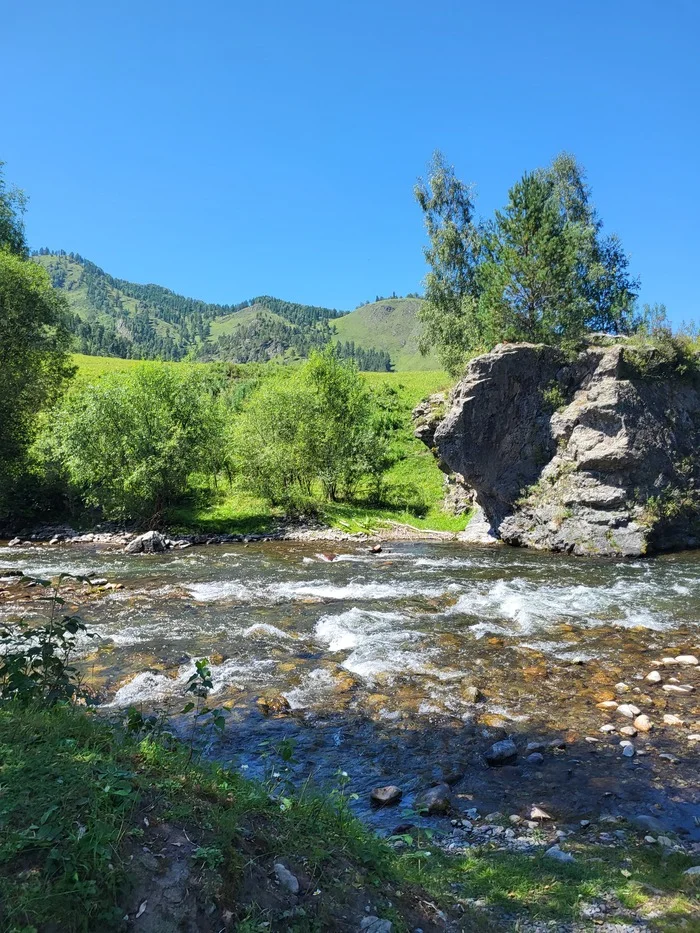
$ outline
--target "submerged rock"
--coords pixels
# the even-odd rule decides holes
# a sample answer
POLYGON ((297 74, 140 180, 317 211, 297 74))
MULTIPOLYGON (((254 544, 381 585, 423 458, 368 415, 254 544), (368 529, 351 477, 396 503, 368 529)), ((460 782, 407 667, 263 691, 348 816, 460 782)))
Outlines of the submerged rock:
POLYGON ((508 544, 587 555, 636 556, 656 550, 698 546, 700 539, 700 501, 694 491, 700 484, 700 460, 694 455, 700 443, 700 389, 678 377, 645 378, 632 349, 623 345, 587 347, 571 362, 560 350, 542 344, 501 345, 470 362, 464 377, 447 399, 435 398, 415 409, 416 435, 433 450, 445 472, 459 473, 476 492, 476 499, 494 533, 508 544), (683 510, 664 510, 658 498, 678 492, 690 505, 683 510))
POLYGON ((373 788, 370 794, 370 799, 372 804, 377 807, 383 807, 397 804, 402 799, 402 790, 398 787, 394 785, 389 785, 385 786, 373 788))
POLYGON ((505 739, 495 743, 485 752, 484 757, 489 765, 498 765, 503 764, 512 760, 517 756, 517 748, 512 739, 505 739))
POLYGON ((441 783, 424 791, 420 796, 416 802, 416 809, 430 815, 444 815, 449 812, 453 804, 452 793, 449 785, 445 783, 441 783))
POLYGON ((282 715, 291 712, 291 706, 286 697, 281 694, 275 694, 261 697, 256 701, 261 711, 265 716, 282 715))

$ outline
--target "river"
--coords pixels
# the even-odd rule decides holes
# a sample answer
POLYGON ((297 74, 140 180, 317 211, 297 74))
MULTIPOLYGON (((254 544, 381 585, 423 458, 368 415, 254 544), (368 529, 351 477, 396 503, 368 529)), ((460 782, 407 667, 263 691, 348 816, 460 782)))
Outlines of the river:
POLYGON ((648 813, 690 838, 700 839, 700 792, 697 787, 697 743, 688 737, 700 731, 700 668, 661 660, 700 652, 700 553, 676 554, 632 562, 579 559, 505 548, 471 549, 451 543, 396 543, 373 555, 366 544, 333 544, 337 554, 318 553, 330 545, 258 542, 134 556, 84 545, 0 547, 0 619, 46 612, 37 589, 2 573, 2 568, 44 577, 64 572, 100 576, 121 589, 64 586, 65 598, 99 637, 97 650, 88 650, 80 663, 108 713, 128 706, 179 712, 196 657, 212 659, 215 700, 231 708, 223 738, 209 737, 204 753, 255 776, 270 767, 269 750, 283 738, 294 743, 294 779, 330 787, 338 771, 346 771, 358 814, 384 831, 409 818, 414 795, 432 782, 447 779, 462 807, 524 815, 533 804, 547 806, 561 822, 648 813), (649 716, 655 728, 633 738, 635 757, 622 756, 620 728, 632 720, 596 705, 609 700, 634 704, 649 716), (522 751, 516 761, 498 769, 486 766, 482 752, 504 735, 514 735, 522 751), (404 789, 400 808, 372 811, 368 798, 370 788, 392 782, 404 789), (282 714, 271 713, 256 701, 282 696, 291 707, 282 714), (531 740, 545 745, 542 762, 528 761, 522 747, 531 740), (675 682, 696 688, 686 696, 662 688, 675 682), (656 668, 663 682, 651 685, 644 678, 656 668), (684 725, 665 724, 663 716, 676 715, 684 725), (610 722, 616 731, 599 731, 610 722))

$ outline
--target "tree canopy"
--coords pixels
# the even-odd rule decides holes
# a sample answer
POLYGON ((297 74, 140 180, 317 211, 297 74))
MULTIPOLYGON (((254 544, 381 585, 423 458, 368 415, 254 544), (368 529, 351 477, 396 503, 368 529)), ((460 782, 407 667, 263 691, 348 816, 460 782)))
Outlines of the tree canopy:
POLYGON ((628 260, 617 237, 603 235, 601 221, 593 205, 583 169, 571 155, 562 152, 547 168, 525 173, 509 191, 507 204, 487 223, 476 223, 471 190, 455 177, 454 171, 438 153, 432 160, 427 179, 416 187, 416 197, 424 215, 429 241, 425 254, 430 268, 426 280, 426 292, 424 349, 435 347, 447 368, 455 374, 472 354, 490 349, 500 341, 531 341, 573 346, 588 331, 629 332, 636 326, 635 303, 639 283, 629 275, 628 260))
POLYGON ((67 329, 65 299, 53 289, 47 272, 28 260, 22 221, 25 200, 21 192, 6 187, 0 170, 0 473, 4 480, 0 488, 0 507, 6 506, 17 478, 22 474, 27 452, 37 430, 37 417, 41 409, 52 403, 58 396, 66 379, 73 373, 69 356, 70 337, 67 329))

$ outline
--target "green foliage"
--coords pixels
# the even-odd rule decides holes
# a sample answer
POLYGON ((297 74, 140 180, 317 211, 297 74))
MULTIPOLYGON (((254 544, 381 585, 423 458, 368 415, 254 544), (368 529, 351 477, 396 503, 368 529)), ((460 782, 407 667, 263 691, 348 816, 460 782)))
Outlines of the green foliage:
POLYGON ((72 483, 82 490, 88 503, 100 507, 106 516, 154 519, 188 492, 189 480, 194 471, 213 476, 226 469, 224 454, 225 409, 218 380, 209 372, 190 367, 176 368, 150 363, 129 372, 106 375, 95 383, 78 387, 56 413, 51 441, 54 451, 64 464, 72 483))
POLYGON ((680 379, 696 383, 700 378, 700 336, 696 328, 682 328, 675 334, 668 320, 665 305, 657 305, 651 306, 645 304, 640 326, 635 334, 626 344, 623 351, 623 362, 630 377, 652 380, 665 379, 680 379))
POLYGON ((4 178, 4 162, 0 161, 0 250, 5 250, 22 258, 26 258, 27 250, 24 228, 23 216, 26 208, 26 196, 20 189, 8 186, 4 178))
POLYGON ((27 465, 27 452, 37 432, 39 412, 54 402, 73 372, 68 355, 70 340, 66 324, 65 301, 52 287, 45 271, 23 258, 23 232, 19 222, 21 197, 7 192, 0 177, 0 317, 0 474, 4 478, 0 487, 0 512, 17 506, 13 493, 27 465))
POLYGON ((508 204, 481 228, 474 225, 470 193, 439 156, 432 164, 427 183, 419 185, 416 196, 424 212, 430 243, 425 255, 431 267, 426 282, 426 344, 437 348, 448 370, 456 374, 472 354, 490 349, 501 341, 525 341, 574 346, 586 332, 628 333, 636 327, 634 304, 639 283, 629 276, 627 258, 617 237, 602 235, 602 223, 590 201, 590 193, 583 170, 569 153, 560 154, 548 168, 525 174, 510 190, 508 204))
POLYGON ((414 193, 424 217, 429 243, 424 252, 430 269, 425 280, 425 304, 419 312, 425 328, 420 344, 421 352, 436 349, 441 362, 450 373, 458 373, 468 352, 481 347, 482 336, 479 330, 476 309, 479 290, 477 280, 481 249, 481 231, 474 219, 474 207, 471 189, 459 180, 440 152, 435 152, 429 166, 427 181, 419 180, 414 193))
POLYGON ((307 364, 292 372, 282 372, 262 384, 233 426, 232 455, 240 481, 244 487, 276 504, 302 510, 312 506, 318 486, 327 500, 334 501, 352 496, 361 480, 368 479, 377 484, 389 464, 386 425, 381 411, 354 366, 338 357, 331 347, 320 353, 313 354, 307 364))
POLYGON ((551 412, 556 412, 567 406, 567 398, 561 387, 555 382, 553 382, 542 391, 542 398, 545 405, 551 412))
POLYGON ((213 687, 212 674, 208 657, 195 660, 195 670, 188 680, 186 691, 197 699, 193 702, 188 702, 182 710, 183 715, 194 711, 190 736, 188 764, 193 754, 195 736, 198 729, 210 725, 222 733, 225 727, 225 717, 227 710, 223 708, 211 708, 205 703, 213 687))
MULTIPOLYGON (((7 622, 0 625, 0 697, 4 701, 12 700, 25 705, 37 702, 50 706, 58 702, 84 697, 78 669, 71 663, 80 638, 95 638, 94 633, 88 632, 86 626, 76 615, 64 615, 59 617, 64 601, 58 593, 61 580, 72 575, 64 573, 60 575, 51 595, 46 599, 50 604, 49 618, 45 623, 33 624, 22 619, 14 623, 7 622)), ((53 586, 49 580, 32 581, 45 588, 53 586)), ((89 584, 89 578, 73 577, 89 584)))

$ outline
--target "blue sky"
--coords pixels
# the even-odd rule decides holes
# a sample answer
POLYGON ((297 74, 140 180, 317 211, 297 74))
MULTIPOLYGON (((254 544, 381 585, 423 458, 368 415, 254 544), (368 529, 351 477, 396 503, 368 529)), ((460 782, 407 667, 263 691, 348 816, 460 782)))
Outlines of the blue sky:
POLYGON ((665 302, 675 320, 698 318, 700 91, 700 6, 693 0, 527 0, 418 2, 414 0, 250 1, 118 0, 114 2, 6 3, 2 13, 4 90, 0 148, 8 177, 31 195, 27 227, 31 245, 78 251, 118 277, 154 282, 211 301, 234 302, 260 293, 347 309, 374 295, 417 290, 424 274, 422 221, 411 190, 434 148, 442 149, 460 177, 477 185, 479 211, 485 215, 504 202, 507 189, 524 171, 546 163, 561 149, 573 151, 584 165, 607 230, 619 233, 643 284, 642 301, 665 302))

